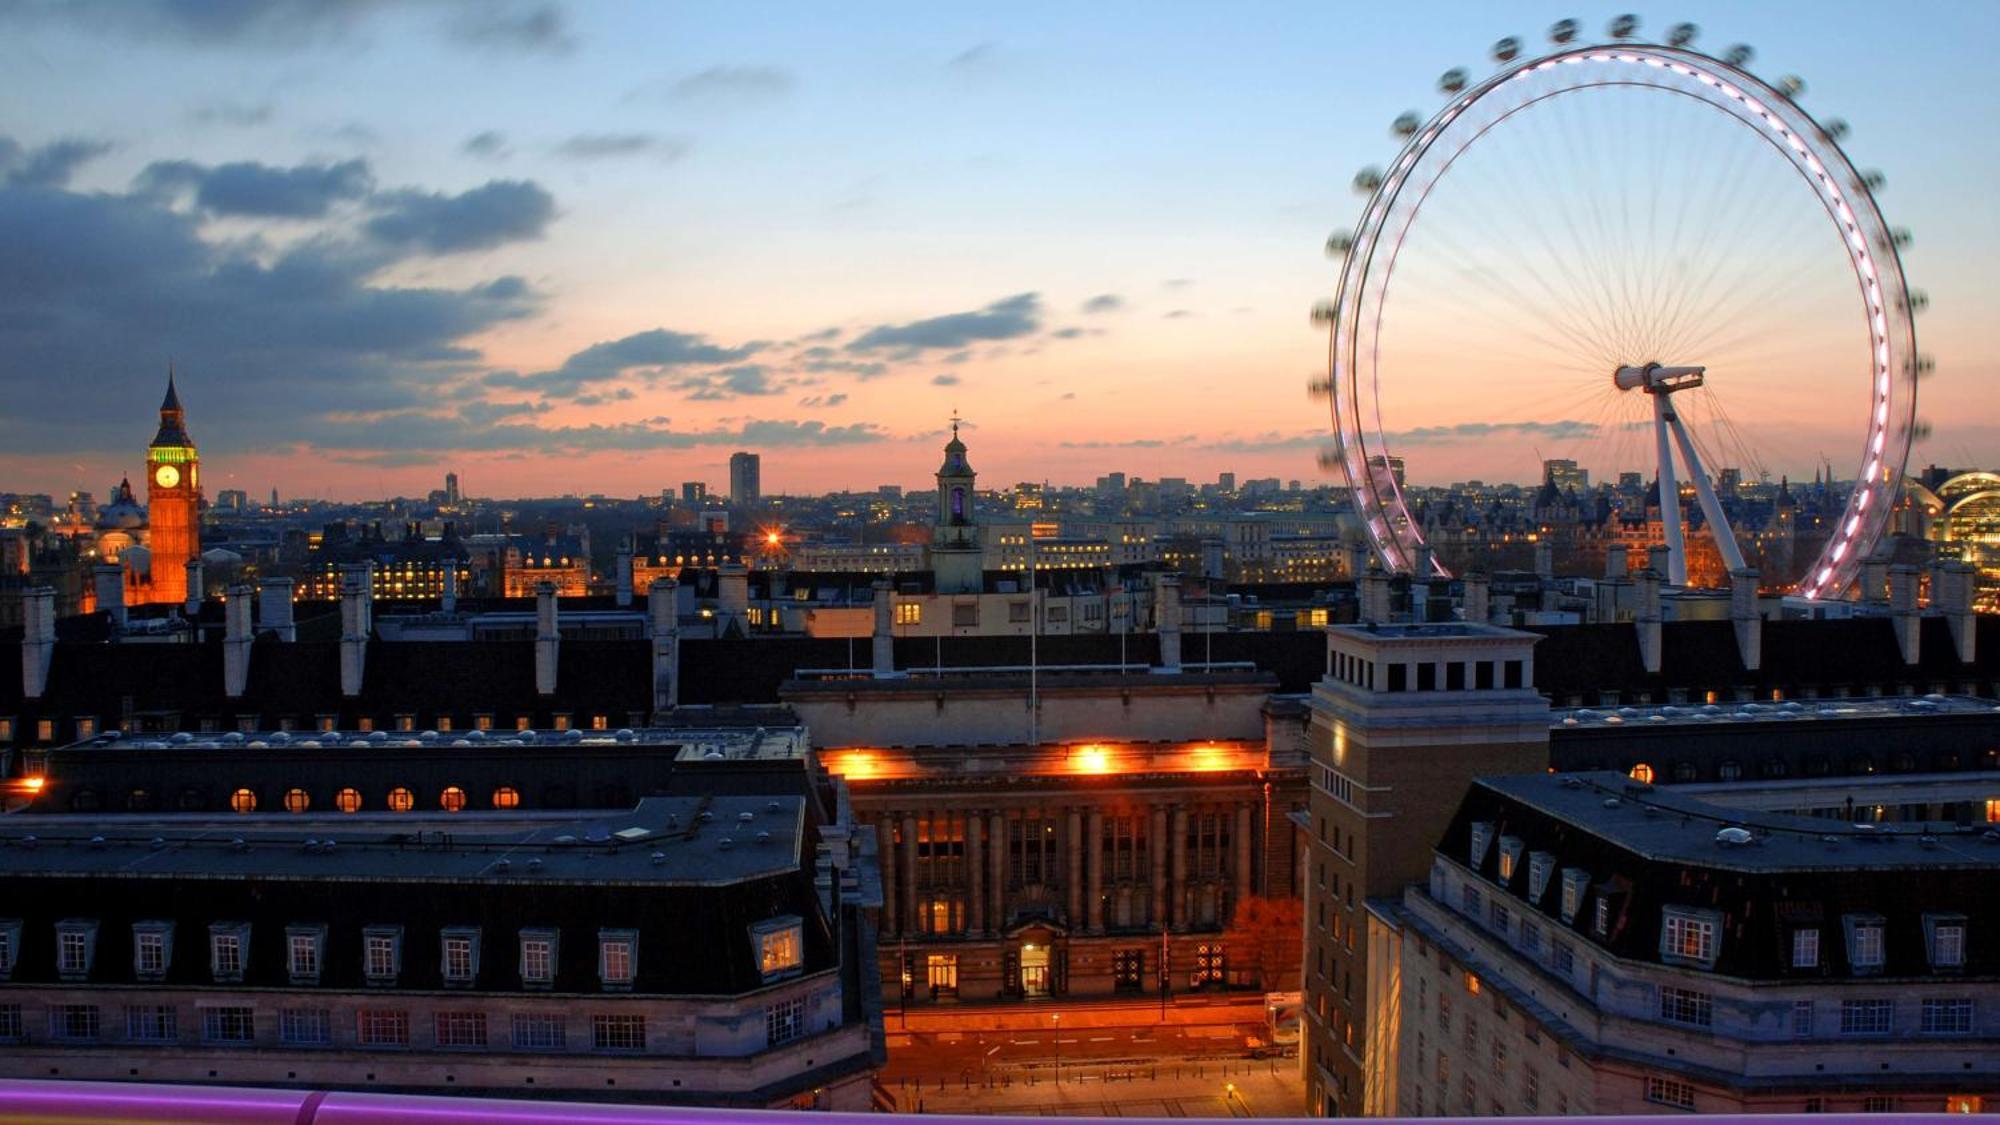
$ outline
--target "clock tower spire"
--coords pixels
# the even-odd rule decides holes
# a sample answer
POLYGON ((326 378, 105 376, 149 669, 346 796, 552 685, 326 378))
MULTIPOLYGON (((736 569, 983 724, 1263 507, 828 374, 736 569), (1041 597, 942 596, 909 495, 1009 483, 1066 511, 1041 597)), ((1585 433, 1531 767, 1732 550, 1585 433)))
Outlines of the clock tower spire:
POLYGON ((153 603, 181 604, 186 600, 186 563, 199 556, 199 512, 202 496, 199 480, 199 453, 185 427, 185 413, 178 396, 174 373, 170 364, 167 390, 160 408, 160 426, 148 450, 147 471, 150 577, 141 597, 133 599, 153 603))

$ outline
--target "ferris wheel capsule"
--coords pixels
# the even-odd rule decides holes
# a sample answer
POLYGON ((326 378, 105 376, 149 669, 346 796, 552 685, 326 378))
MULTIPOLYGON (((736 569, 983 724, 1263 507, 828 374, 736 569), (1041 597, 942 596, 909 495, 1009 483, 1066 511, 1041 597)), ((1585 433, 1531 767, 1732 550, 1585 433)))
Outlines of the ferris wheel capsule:
POLYGON ((1776 88, 1788 99, 1796 99, 1804 94, 1806 90, 1806 85, 1803 79, 1795 75, 1788 75, 1780 78, 1776 84, 1776 88))
POLYGON ((1341 467, 1342 461, 1342 454, 1340 449, 1337 445, 1328 444, 1320 447, 1317 451, 1316 455, 1319 468, 1323 471, 1330 472, 1341 467))
POLYGON ((1693 43, 1697 36, 1699 30, 1696 24, 1684 22, 1671 27, 1667 39, 1668 45, 1676 47, 1686 47, 1693 43))
POLYGON ((1627 14, 1618 15, 1609 23, 1609 33, 1613 38, 1622 39, 1628 38, 1635 34, 1639 26, 1639 17, 1635 14, 1627 14))
POLYGON ((1911 367, 1913 372, 1920 377, 1927 376, 1935 372, 1936 365, 1934 357, 1927 354, 1916 356, 1911 362, 1911 367))
POLYGON ((1913 242, 1913 235, 1906 227, 1895 227, 1890 231, 1890 241, 1897 250, 1909 249, 1913 242))
POLYGON ((1881 171, 1872 169, 1864 171, 1859 174, 1859 180, 1861 185, 1871 192, 1878 192, 1886 187, 1886 177, 1881 171))
POLYGON ((1415 135, 1422 122, 1422 118, 1412 110, 1399 115, 1392 124, 1391 131, 1394 136, 1405 139, 1415 135))
POLYGON ((1468 73, 1462 68, 1454 68, 1441 75, 1438 81, 1438 87, 1440 91, 1448 95, 1456 95, 1464 90, 1468 81, 1468 73))
POLYGON ((1314 378, 1308 381, 1307 390, 1310 397, 1316 400, 1324 400, 1330 397, 1332 393, 1332 383, 1330 378, 1322 376, 1314 378))
POLYGON ((1341 257, 1347 254, 1352 248, 1355 240, 1350 232, 1343 230, 1335 232, 1328 237, 1325 247, 1326 252, 1329 257, 1341 257))
POLYGON ((1577 21, 1573 19, 1562 19, 1553 24, 1549 30, 1548 36, 1552 42, 1559 45, 1569 43, 1575 39, 1579 30, 1577 21))
POLYGON ((1844 119, 1836 118, 1831 118, 1822 123, 1822 129, 1829 138, 1837 142, 1846 137, 1850 130, 1850 126, 1844 119))
POLYGON ((1930 302, 1926 291, 1913 289, 1908 292, 1907 299, 1908 308, 1913 313, 1925 312, 1930 302))
POLYGON ((1507 63, 1518 57, 1521 51, 1521 43, 1519 39, 1509 35, 1497 41, 1491 49, 1491 54, 1494 60, 1499 63, 1507 63))
POLYGON ((1381 187, 1383 180, 1383 172, 1378 168, 1372 166, 1359 171, 1353 181, 1353 185, 1357 192, 1364 194, 1372 193, 1381 187))
POLYGON ((1908 428, 1908 436, 1912 443, 1924 441, 1932 435, 1932 425, 1926 420, 1917 418, 1908 428))
POLYGON ((1310 317, 1311 323, 1315 326, 1322 327, 1332 324, 1337 316, 1338 306, 1334 301, 1324 300, 1314 304, 1311 310, 1310 317))
POLYGON ((1750 63, 1755 57, 1754 49, 1744 44, 1739 44, 1729 48, 1722 56, 1722 60, 1728 65, 1739 69, 1750 63))

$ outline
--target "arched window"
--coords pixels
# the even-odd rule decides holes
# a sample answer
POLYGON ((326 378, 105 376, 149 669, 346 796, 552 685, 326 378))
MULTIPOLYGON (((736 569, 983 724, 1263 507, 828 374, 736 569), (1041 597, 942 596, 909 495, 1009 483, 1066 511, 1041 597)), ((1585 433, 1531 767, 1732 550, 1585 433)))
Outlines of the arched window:
POLYGON ((357 812, 362 806, 363 800, 359 791, 353 788, 342 788, 336 793, 335 806, 341 813, 350 813, 357 812))
POLYGON ((387 799, 388 806, 391 811, 400 813, 411 811, 415 804, 414 795, 411 790, 401 787, 395 787, 389 793, 387 799))
POLYGON ((467 799, 464 789, 455 785, 445 787, 440 796, 440 807, 449 812, 460 812, 466 807, 467 799))
POLYGON ((1642 762, 1632 766, 1629 772, 1629 777, 1636 781, 1644 783, 1652 783, 1655 779, 1655 770, 1650 764, 1642 762))
POLYGON ((1718 776, 1721 781, 1735 781, 1740 779, 1742 775, 1741 765, 1736 760, 1726 760, 1718 766, 1718 776))
POLYGON ((152 809, 154 803, 152 794, 144 788, 135 788, 128 794, 127 803, 128 809, 132 811, 147 811, 152 809))
POLYGON ((284 806, 287 811, 293 813, 304 813, 310 806, 311 802, 309 794, 301 788, 289 788, 284 797, 284 806))
POLYGON ((248 788, 238 788, 231 793, 230 802, 231 809, 238 813, 250 813, 255 811, 257 804, 256 794, 248 788))
POLYGON ((95 788, 85 787, 73 793, 70 804, 73 811, 84 812, 98 811, 100 805, 100 798, 95 788))
POLYGON ((520 803, 520 793, 516 788, 508 786, 502 786, 495 789, 492 796, 492 806, 496 809, 510 809, 517 808, 520 803))

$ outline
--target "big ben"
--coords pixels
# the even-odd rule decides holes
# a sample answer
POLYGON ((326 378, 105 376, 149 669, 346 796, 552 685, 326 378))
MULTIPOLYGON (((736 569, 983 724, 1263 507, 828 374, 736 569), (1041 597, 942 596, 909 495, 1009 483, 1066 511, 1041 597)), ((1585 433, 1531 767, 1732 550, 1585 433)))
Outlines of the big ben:
POLYGON ((170 369, 168 386, 160 411, 160 427, 148 450, 147 469, 150 581, 142 600, 154 603, 182 604, 187 594, 186 563, 200 554, 199 523, 201 498, 198 452, 185 427, 185 417, 170 369))

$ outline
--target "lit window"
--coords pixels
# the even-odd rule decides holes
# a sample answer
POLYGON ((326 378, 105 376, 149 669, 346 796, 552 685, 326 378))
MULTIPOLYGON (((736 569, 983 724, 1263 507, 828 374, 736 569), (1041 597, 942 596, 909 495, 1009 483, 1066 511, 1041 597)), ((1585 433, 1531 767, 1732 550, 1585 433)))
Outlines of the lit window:
POLYGON ((1720 920, 1710 912, 1692 912, 1670 908, 1664 914, 1660 950, 1662 956, 1667 959, 1698 962, 1704 965, 1711 964, 1716 956, 1716 941, 1720 920))
POLYGON ((1634 765, 1630 770, 1629 775, 1632 780, 1649 784, 1655 780, 1655 769, 1649 764, 1643 762, 1634 765))
POLYGON ((1791 964, 1793 968, 1805 969, 1816 968, 1820 965, 1820 933, 1818 929, 1793 929, 1791 947, 1791 964))
MULTIPOLYGON (((918 602, 898 602, 895 607, 895 624, 900 625, 920 625, 922 620, 922 604, 918 602)), ((1989 804, 2000 806, 2000 800, 1989 804)), ((1993 818, 2000 821, 2000 815, 1993 818)))
POLYGON ((141 981, 156 981, 164 977, 170 963, 173 923, 166 921, 146 921, 133 924, 134 948, 134 973, 141 981))
POLYGON ((400 959, 402 930, 401 926, 370 926, 363 930, 364 976, 370 984, 393 984, 400 973, 400 959))
POLYGON ((435 1014, 434 1025, 435 1046, 442 1048, 482 1048, 487 1046, 486 1012, 481 1011, 442 1011, 435 1014))
POLYGON ((803 965, 802 920, 797 916, 784 916, 759 923, 751 928, 752 941, 757 951, 761 974, 766 981, 799 971, 803 965))
POLYGON ((558 936, 554 929, 532 929, 520 931, 520 974, 524 984, 546 986, 553 983, 558 936))
POLYGON ((326 927, 316 926, 292 926, 287 928, 288 973, 293 984, 317 984, 320 977, 326 927))
POLYGON ((567 1044, 566 1017, 559 1013, 523 1013, 514 1015, 512 1019, 512 1046, 518 1050, 563 1050, 567 1044))
POLYGON ((595 1015, 592 1019, 593 1045, 597 1050, 618 1051, 642 1051, 646 1045, 646 1021, 643 1015, 595 1015))
POLYGON ((257 804, 256 794, 248 788, 237 788, 230 796, 230 807, 234 812, 247 814, 255 811, 257 804))
POLYGON ((302 788, 292 788, 287 790, 283 800, 286 811, 293 813, 303 813, 309 809, 311 802, 309 794, 302 788))
POLYGON ((637 932, 632 930, 599 930, 599 973, 602 984, 608 988, 629 988, 635 979, 637 932))
POLYGON ((350 813, 357 812, 362 806, 363 801, 360 792, 353 788, 342 788, 336 793, 335 806, 341 813, 350 813))
POLYGON ((86 979, 92 969, 98 924, 95 920, 66 920, 57 924, 57 966, 59 975, 66 980, 86 979))
POLYGON ((449 812, 460 812, 465 808, 467 800, 464 789, 455 785, 446 787, 440 795, 440 807, 449 812))
POLYGON ((775 1047, 800 1038, 805 1032, 805 997, 795 997, 766 1007, 767 1038, 769 1045, 775 1047))
POLYGON ((388 791, 387 804, 391 811, 400 813, 412 811, 415 803, 414 795, 410 789, 398 787, 388 791))
POLYGON ((479 929, 475 927, 453 927, 443 931, 441 937, 441 955, 443 978, 448 985, 470 985, 477 977, 479 962, 479 929))
POLYGON ((521 799, 519 791, 515 788, 507 786, 501 786, 494 790, 492 796, 492 806, 496 809, 512 809, 518 807, 521 799))
POLYGON ((1503 883, 1510 881, 1514 875, 1524 848, 1523 842, 1519 837, 1503 836, 1500 841, 1498 864, 1498 879, 1503 883))

